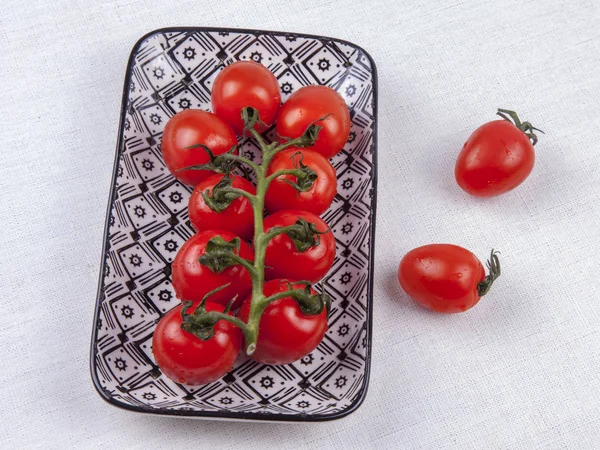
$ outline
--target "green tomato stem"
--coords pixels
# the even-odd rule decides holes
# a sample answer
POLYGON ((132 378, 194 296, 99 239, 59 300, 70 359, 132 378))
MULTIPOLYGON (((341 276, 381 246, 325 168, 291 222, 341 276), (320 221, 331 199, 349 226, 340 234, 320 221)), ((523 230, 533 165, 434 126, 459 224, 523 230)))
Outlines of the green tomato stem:
POLYGON ((489 273, 477 286, 478 294, 481 297, 487 294, 492 286, 494 282, 501 274, 501 270, 500 261, 497 255, 499 252, 492 249, 491 253, 490 258, 486 263, 489 273))
POLYGON ((544 134, 542 130, 533 126, 529 121, 521 122, 516 112, 511 110, 506 109, 498 108, 497 115, 501 117, 505 120, 515 125, 519 129, 531 140, 532 146, 535 146, 538 141, 538 138, 534 131, 538 131, 544 134))
POLYGON ((255 172, 257 171, 259 166, 255 163, 247 158, 244 157, 239 155, 231 154, 222 154, 218 157, 225 159, 233 160, 239 162, 252 168, 255 172))
MULTIPOLYGON (((253 206, 254 220, 254 246, 255 256, 253 268, 250 272, 252 279, 252 295, 249 315, 246 325, 243 329, 246 340, 246 352, 249 356, 255 351, 257 342, 260 319, 266 307, 273 301, 273 296, 268 299, 263 295, 266 246, 272 238, 289 230, 294 229, 294 225, 265 233, 263 217, 264 211, 264 200, 269 185, 276 177, 287 174, 301 175, 301 171, 294 169, 279 171, 267 177, 266 172, 273 157, 282 150, 292 146, 306 146, 307 140, 305 136, 290 140, 282 144, 273 143, 267 144, 259 133, 252 128, 248 131, 254 136, 262 152, 262 163, 256 166, 256 193, 252 198, 247 196, 253 206)), ((276 298, 283 298, 291 295, 294 291, 281 293, 276 298)))
POLYGON ((238 188, 231 187, 227 187, 222 189, 223 192, 228 192, 235 193, 246 198, 252 202, 254 199, 256 197, 252 194, 248 192, 238 188))

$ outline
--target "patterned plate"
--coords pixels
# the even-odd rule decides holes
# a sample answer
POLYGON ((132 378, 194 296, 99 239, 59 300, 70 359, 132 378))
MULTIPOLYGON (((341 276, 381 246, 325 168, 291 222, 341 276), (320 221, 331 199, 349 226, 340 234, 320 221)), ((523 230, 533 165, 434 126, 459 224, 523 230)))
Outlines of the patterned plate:
MULTIPOLYGON (((286 421, 320 421, 343 417, 358 408, 366 394, 370 364, 374 231, 375 225, 376 75, 374 62, 364 50, 350 43, 330 38, 275 32, 197 28, 158 29, 142 38, 134 47, 127 68, 118 143, 103 246, 103 256, 91 348, 91 374, 99 394, 111 404, 134 411, 177 416, 286 421), (210 109, 211 85, 222 67, 237 60, 250 59, 266 65, 279 79, 284 101, 299 87, 311 84, 325 84, 337 90, 345 99, 351 111, 352 123, 351 136, 343 151, 332 160, 338 175, 338 193, 332 206, 323 216, 336 235, 337 253, 328 290, 333 299, 328 331, 317 350, 296 363, 282 366, 267 366, 241 358, 230 373, 217 382, 197 388, 181 385, 163 376, 154 361, 151 349, 152 333, 160 317, 178 303, 170 282, 170 265, 180 246, 193 234, 186 208, 191 190, 177 181, 166 169, 160 149, 162 131, 169 117, 186 108, 210 109)), ((249 158, 258 159, 256 147, 250 139, 240 139, 241 150, 249 158)))

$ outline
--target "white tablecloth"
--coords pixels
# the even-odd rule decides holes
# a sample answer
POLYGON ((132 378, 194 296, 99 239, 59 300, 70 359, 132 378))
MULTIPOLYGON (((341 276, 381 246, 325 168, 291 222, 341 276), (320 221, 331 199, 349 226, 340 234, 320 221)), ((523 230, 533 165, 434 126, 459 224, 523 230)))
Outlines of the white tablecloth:
POLYGON ((3 0, 0 15, 0 143, 0 223, 0 393, 3 401, 0 448, 224 448, 393 448, 462 449, 502 448, 600 449, 600 268, 598 255, 600 207, 600 7, 595 0, 526 2, 519 0, 430 2, 423 4, 400 0, 335 2, 324 0, 289 2, 230 1, 32 1, 3 0), (140 36, 155 28, 181 25, 257 28, 321 34, 353 41, 371 53, 379 69, 379 175, 372 373, 367 400, 357 412, 338 422, 296 425, 191 421, 136 415, 104 404, 90 381, 88 351, 124 73, 130 49, 140 36), (428 242, 453 242, 469 248, 484 260, 492 246, 502 251, 503 275, 486 298, 469 313, 449 316, 433 314, 408 301, 396 282, 397 263, 407 250, 428 242), (458 189, 453 178, 453 162, 466 137, 481 123, 493 119, 496 107, 512 108, 546 132, 537 146, 537 164, 530 178, 513 193, 487 201, 471 198, 458 189))

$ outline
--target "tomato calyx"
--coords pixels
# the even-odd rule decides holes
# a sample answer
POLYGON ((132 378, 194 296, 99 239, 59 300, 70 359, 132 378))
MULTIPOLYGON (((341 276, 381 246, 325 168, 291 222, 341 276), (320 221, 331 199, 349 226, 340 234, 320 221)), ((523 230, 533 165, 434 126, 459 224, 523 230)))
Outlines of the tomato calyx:
POLYGON ((268 128, 268 124, 267 124, 260 119, 259 113, 257 109, 250 106, 248 106, 241 109, 241 116, 244 123, 244 136, 253 129, 254 129, 257 124, 259 125, 261 130, 268 128))
POLYGON ((286 281, 288 286, 288 290, 276 293, 271 296, 266 298, 265 302, 267 305, 282 298, 287 298, 289 297, 296 301, 302 313, 308 316, 321 314, 324 309, 327 311, 328 316, 331 308, 331 298, 326 294, 324 290, 319 294, 312 294, 312 284, 308 281, 301 281, 294 282, 294 284, 303 284, 306 286, 301 289, 294 289, 293 285, 290 281, 286 281))
POLYGON ((207 146, 203 144, 195 144, 184 148, 186 150, 199 149, 199 148, 205 151, 209 158, 209 162, 207 163, 200 164, 189 166, 176 170, 176 172, 191 170, 203 170, 212 171, 218 173, 229 173, 236 168, 239 164, 237 155, 234 154, 238 146, 234 146, 226 152, 215 156, 211 149, 207 146))
POLYGON ((214 336, 214 328, 213 328, 217 321, 211 320, 208 319, 208 313, 203 304, 199 305, 192 313, 188 313, 189 309, 193 306, 193 301, 185 301, 181 310, 182 323, 181 327, 183 330, 192 334, 204 341, 208 340, 214 336))
POLYGON ((199 263, 207 267, 216 274, 222 273, 226 268, 239 264, 246 268, 253 274, 255 270, 251 263, 240 256, 239 255, 241 240, 238 236, 230 241, 227 241, 220 236, 215 236, 208 241, 206 245, 205 253, 199 257, 199 263))
POLYGON ((477 288, 478 295, 481 297, 487 294, 492 286, 494 282, 501 274, 501 269, 500 262, 498 256, 497 256, 499 252, 492 249, 491 253, 490 258, 486 263, 489 273, 482 281, 478 283, 477 288))
POLYGON ((218 213, 222 212, 230 206, 232 202, 243 195, 239 192, 240 190, 233 188, 232 185, 233 178, 228 172, 213 188, 211 193, 207 190, 201 193, 205 203, 214 211, 218 213))
POLYGON ((534 147, 538 141, 538 138, 534 131, 538 131, 544 134, 544 132, 538 128, 534 127, 529 121, 521 122, 516 112, 511 110, 504 109, 498 108, 497 115, 501 117, 505 120, 513 124, 525 134, 531 141, 534 147))
POLYGON ((317 172, 307 166, 303 163, 304 155, 300 152, 295 152, 290 158, 296 168, 288 171, 282 170, 277 173, 286 172, 295 176, 296 180, 295 182, 286 178, 281 180, 282 181, 288 184, 298 191, 298 196, 302 192, 306 192, 310 190, 318 177, 317 172))
POLYGON ((221 320, 226 320, 238 326, 243 323, 238 319, 229 315, 232 306, 237 299, 237 294, 232 298, 226 307, 223 312, 213 311, 208 311, 206 307, 206 303, 209 297, 218 292, 228 287, 230 282, 214 289, 206 294, 192 313, 188 312, 193 305, 193 301, 184 301, 181 310, 182 323, 181 328, 185 331, 190 333, 204 341, 211 339, 214 335, 214 326, 221 320))
POLYGON ((292 141, 294 146, 303 148, 312 146, 318 138, 319 134, 323 127, 316 124, 316 123, 324 120, 332 114, 328 114, 310 123, 302 135, 298 138, 293 139, 285 136, 279 136, 287 142, 281 146, 281 150, 288 147, 292 141))
POLYGON ((266 239, 270 240, 278 235, 285 234, 292 240, 298 252, 304 252, 311 248, 320 245, 320 235, 330 232, 332 230, 321 231, 317 230, 316 225, 301 217, 299 217, 295 224, 282 227, 273 227, 266 235, 266 239))

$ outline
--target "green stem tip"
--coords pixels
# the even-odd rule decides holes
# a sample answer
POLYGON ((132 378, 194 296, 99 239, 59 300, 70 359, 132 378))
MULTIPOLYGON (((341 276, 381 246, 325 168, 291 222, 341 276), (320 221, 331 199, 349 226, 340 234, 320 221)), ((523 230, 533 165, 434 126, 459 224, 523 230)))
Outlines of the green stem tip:
POLYGON ((492 249, 491 253, 490 258, 486 263, 489 273, 477 286, 478 295, 481 297, 487 294, 492 286, 495 280, 500 277, 501 273, 501 269, 500 262, 498 256, 499 252, 492 249))
POLYGON ((533 146, 538 142, 538 138, 534 131, 537 131, 546 134, 538 128, 533 127, 531 123, 527 121, 521 122, 516 112, 511 110, 503 109, 499 108, 497 111, 497 115, 501 117, 508 122, 512 123, 524 133, 531 141, 533 146))

